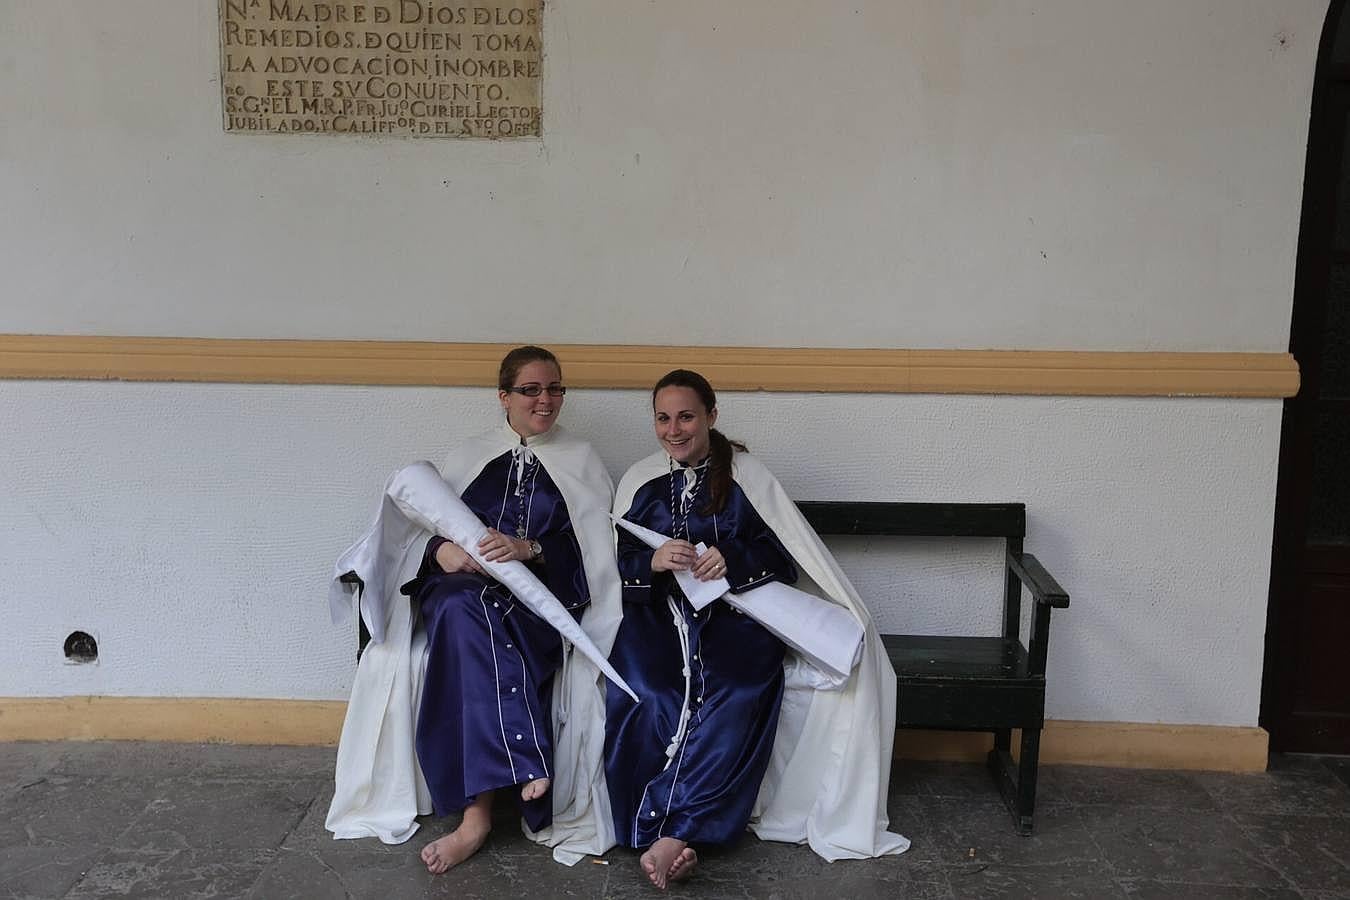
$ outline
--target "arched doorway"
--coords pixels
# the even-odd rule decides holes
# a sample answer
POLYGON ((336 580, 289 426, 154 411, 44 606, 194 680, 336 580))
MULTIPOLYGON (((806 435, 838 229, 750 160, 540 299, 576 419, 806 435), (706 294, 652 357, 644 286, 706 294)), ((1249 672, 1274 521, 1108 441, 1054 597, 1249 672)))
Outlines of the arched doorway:
POLYGON ((1261 715, 1261 724, 1270 732, 1272 750, 1350 754, 1350 140, 1350 15, 1345 14, 1346 0, 1332 0, 1321 40, 1313 94, 1289 348, 1299 363, 1302 383, 1299 394, 1284 404, 1261 715))

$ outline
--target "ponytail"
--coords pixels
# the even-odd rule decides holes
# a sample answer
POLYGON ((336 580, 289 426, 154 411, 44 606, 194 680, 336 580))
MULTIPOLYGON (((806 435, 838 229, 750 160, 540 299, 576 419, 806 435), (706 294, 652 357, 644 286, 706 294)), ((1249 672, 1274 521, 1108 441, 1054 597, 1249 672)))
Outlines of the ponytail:
POLYGON ((731 491, 732 479, 732 462, 735 451, 745 452, 748 448, 743 443, 729 439, 714 427, 710 432, 710 449, 708 479, 708 502, 701 512, 706 515, 720 513, 725 507, 731 491))

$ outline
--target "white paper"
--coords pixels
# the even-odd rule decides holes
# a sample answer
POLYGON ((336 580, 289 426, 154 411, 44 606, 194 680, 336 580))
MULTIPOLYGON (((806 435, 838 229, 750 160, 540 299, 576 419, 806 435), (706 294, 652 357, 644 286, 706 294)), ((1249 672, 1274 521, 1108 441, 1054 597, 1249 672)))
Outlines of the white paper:
POLYGON ((502 562, 488 561, 477 549, 478 544, 487 534, 487 529, 441 477, 439 471, 431 463, 419 462, 408 466, 396 474, 387 492, 403 513, 427 529, 450 539, 467 552, 494 578, 506 587, 529 609, 541 617, 594 663, 607 678, 637 702, 641 701, 595 645, 571 614, 523 563, 514 560, 502 562))
MULTIPOLYGON (((707 581, 701 581, 688 570, 673 572, 678 585, 693 608, 700 611, 717 599, 728 593, 730 589, 729 582, 723 577, 707 581)), ((654 550, 672 539, 660 533, 611 514, 616 523, 637 537, 654 550)), ((701 541, 695 548, 700 556, 708 549, 701 541)))
POLYGON ((724 598, 728 605, 753 618, 817 668, 834 677, 828 680, 841 687, 860 658, 864 630, 862 625, 847 609, 789 585, 778 582, 768 582, 760 586, 740 593, 730 593, 724 598))
MULTIPOLYGON (((777 582, 770 582, 738 594, 732 593, 725 577, 711 582, 700 582, 688 572, 675 572, 676 579, 692 605, 698 610, 721 597, 732 607, 753 618, 823 673, 832 686, 842 686, 859 660, 864 632, 862 624, 845 608, 794 587, 777 582), (699 592, 701 603, 695 603, 694 592, 699 592), (712 584, 716 593, 706 589, 712 584)), ((667 536, 613 515, 616 523, 654 549, 671 540, 667 536)), ((700 553, 707 548, 700 542, 700 553)))

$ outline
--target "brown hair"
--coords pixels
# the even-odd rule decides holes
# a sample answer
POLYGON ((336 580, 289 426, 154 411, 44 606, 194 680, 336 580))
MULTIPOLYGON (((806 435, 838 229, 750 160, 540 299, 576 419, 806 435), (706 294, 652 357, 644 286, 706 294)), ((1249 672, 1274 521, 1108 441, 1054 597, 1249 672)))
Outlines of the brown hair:
POLYGON ((561 367, 555 355, 550 351, 542 347, 531 345, 526 345, 514 349, 507 353, 500 363, 498 378, 498 389, 505 391, 514 386, 514 382, 520 371, 526 364, 537 361, 550 362, 557 367, 561 375, 561 367))
MULTIPOLYGON (((746 445, 738 441, 730 440, 715 428, 710 428, 709 442, 708 501, 702 512, 706 514, 713 514, 723 511, 730 492, 732 478, 732 461, 734 450, 747 451, 746 445)), ((691 370, 677 369, 668 373, 657 382, 652 391, 653 403, 658 392, 667 387, 683 387, 694 391, 710 415, 716 408, 716 395, 710 383, 700 374, 691 370)))

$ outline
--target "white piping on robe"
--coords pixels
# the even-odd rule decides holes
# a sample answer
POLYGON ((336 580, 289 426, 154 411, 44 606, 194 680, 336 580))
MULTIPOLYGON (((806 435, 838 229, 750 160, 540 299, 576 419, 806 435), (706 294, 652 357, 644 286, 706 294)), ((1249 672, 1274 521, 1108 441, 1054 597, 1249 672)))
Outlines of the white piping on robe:
POLYGON ((679 604, 675 598, 667 596, 667 605, 671 612, 681 649, 682 667, 681 671, 684 683, 683 699, 676 732, 665 750, 667 761, 662 771, 668 768, 684 739, 691 714, 690 703, 691 685, 690 646, 689 628, 679 604))

